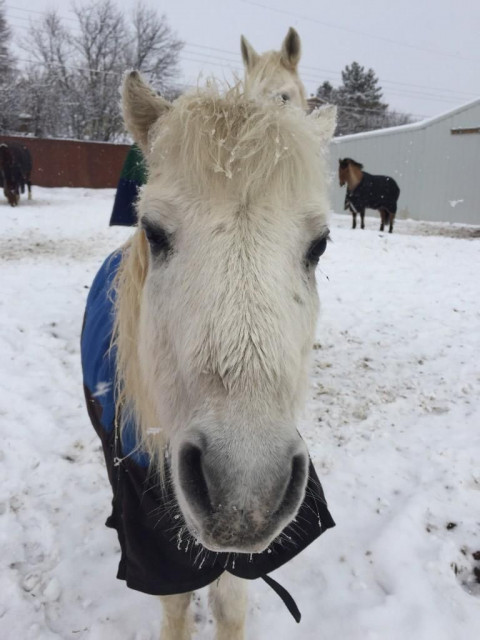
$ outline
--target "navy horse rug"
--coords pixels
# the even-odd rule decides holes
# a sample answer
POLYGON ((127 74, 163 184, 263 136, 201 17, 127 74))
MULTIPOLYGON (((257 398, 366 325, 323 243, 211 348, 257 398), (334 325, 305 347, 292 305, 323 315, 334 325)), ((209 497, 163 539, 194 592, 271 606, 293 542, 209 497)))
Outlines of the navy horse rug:
POLYGON ((351 191, 347 189, 345 201, 345 209, 350 205, 355 211, 360 213, 367 208, 377 210, 383 209, 391 214, 395 214, 397 210, 397 206, 400 190, 394 179, 388 176, 378 175, 373 175, 364 171, 363 176, 359 184, 351 191))
POLYGON ((179 510, 171 507, 177 503, 171 485, 168 481, 162 486, 151 471, 148 456, 140 450, 136 439, 134 425, 127 423, 120 436, 118 429, 119 417, 115 415, 115 384, 116 362, 115 348, 111 346, 114 317, 114 294, 112 285, 122 257, 121 252, 116 252, 107 259, 96 276, 88 296, 81 341, 81 349, 85 396, 91 422, 101 440, 110 482, 113 490, 112 513, 106 522, 107 526, 116 529, 121 547, 121 554, 117 576, 133 589, 152 595, 168 595, 188 592, 205 586, 213 582, 225 571, 244 579, 263 578, 280 596, 296 620, 300 620, 300 614, 292 598, 285 589, 267 575, 293 558, 325 531, 335 524, 328 510, 321 484, 310 460, 308 481, 305 497, 297 516, 300 526, 292 522, 263 553, 218 553, 207 550, 187 532, 179 510))

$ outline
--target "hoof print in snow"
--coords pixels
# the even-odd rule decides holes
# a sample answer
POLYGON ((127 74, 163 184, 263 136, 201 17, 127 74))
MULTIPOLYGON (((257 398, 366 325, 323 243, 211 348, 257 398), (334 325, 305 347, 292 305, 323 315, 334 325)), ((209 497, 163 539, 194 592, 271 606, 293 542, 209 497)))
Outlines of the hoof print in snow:
POLYGON ((60 597, 61 593, 61 587, 59 582, 57 578, 53 577, 48 583, 43 592, 44 598, 49 602, 53 602, 57 601, 60 597))
POLYGON ((458 523, 450 522, 446 525, 446 529, 449 530, 451 530, 457 527, 458 525, 456 524, 458 523))
POLYGON ((460 584, 465 591, 471 595, 478 597, 480 597, 480 551, 477 551, 470 554, 466 548, 461 548, 462 553, 465 557, 473 559, 473 563, 466 566, 462 561, 461 566, 454 562, 450 564, 460 584))
POLYGON ((29 575, 25 576, 22 582, 22 587, 24 591, 28 592, 32 592, 39 583, 40 581, 40 576, 37 574, 27 574, 29 575))

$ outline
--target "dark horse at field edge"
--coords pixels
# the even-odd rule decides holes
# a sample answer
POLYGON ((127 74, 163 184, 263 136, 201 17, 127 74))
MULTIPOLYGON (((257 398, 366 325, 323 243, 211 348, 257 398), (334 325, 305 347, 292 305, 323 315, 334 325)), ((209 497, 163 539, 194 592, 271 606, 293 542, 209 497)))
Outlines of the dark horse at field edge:
POLYGON ((351 211, 353 218, 352 228, 356 229, 356 215, 359 214, 361 219, 361 228, 364 229, 364 217, 366 207, 380 212, 381 220, 380 231, 384 231, 385 225, 389 225, 389 232, 392 233, 400 190, 394 179, 388 176, 378 175, 373 175, 363 171, 363 165, 350 158, 339 159, 339 180, 340 186, 347 185, 344 209, 351 211))
POLYGON ((0 187, 3 187, 4 194, 11 206, 16 206, 19 204, 20 194, 25 192, 25 184, 28 188, 28 199, 31 199, 31 183, 32 161, 30 152, 26 146, 16 143, 0 143, 0 187))

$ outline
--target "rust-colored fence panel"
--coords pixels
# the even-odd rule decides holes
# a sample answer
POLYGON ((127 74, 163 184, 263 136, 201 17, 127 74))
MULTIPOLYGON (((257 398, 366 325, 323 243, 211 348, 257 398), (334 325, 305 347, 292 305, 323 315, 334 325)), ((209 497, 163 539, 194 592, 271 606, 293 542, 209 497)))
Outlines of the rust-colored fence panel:
POLYGON ((45 187, 76 187, 99 188, 116 188, 124 162, 130 145, 55 139, 46 139, 16 136, 0 136, 0 143, 16 142, 25 145, 31 152, 33 163, 32 184, 45 187))

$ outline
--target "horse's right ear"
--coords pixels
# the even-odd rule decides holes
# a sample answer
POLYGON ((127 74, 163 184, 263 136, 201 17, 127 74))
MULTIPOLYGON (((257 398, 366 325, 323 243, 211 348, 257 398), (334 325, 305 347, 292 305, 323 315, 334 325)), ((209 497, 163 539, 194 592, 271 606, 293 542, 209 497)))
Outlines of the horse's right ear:
POLYGON ((255 66, 259 59, 259 56, 255 50, 243 35, 241 37, 241 48, 242 58, 245 66, 247 70, 251 70, 255 66))
POLYGON ((301 43, 300 38, 296 30, 292 27, 290 27, 286 36, 282 44, 281 53, 281 60, 284 66, 288 69, 295 71, 300 60, 301 54, 301 43))
POLYGON ((148 152, 148 134, 153 124, 170 110, 171 104, 167 101, 155 93, 144 81, 137 71, 132 71, 125 75, 122 90, 122 106, 124 122, 127 129, 144 152, 148 152))

